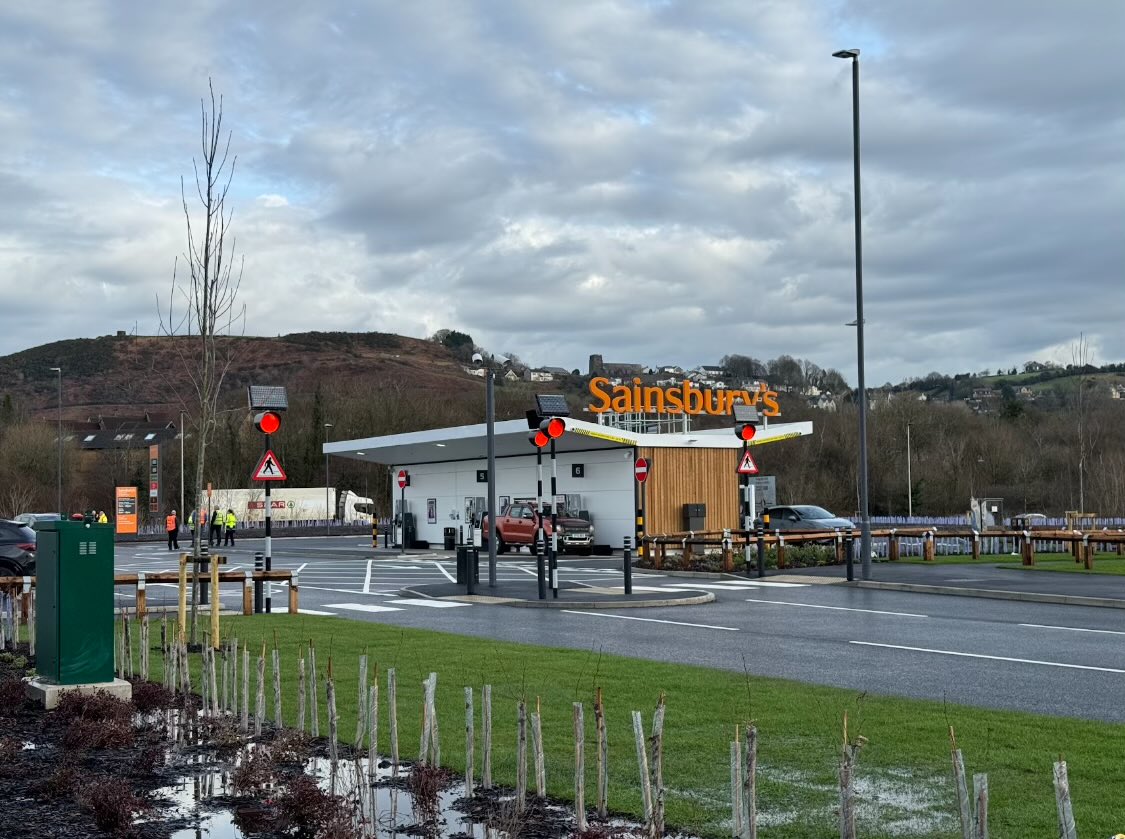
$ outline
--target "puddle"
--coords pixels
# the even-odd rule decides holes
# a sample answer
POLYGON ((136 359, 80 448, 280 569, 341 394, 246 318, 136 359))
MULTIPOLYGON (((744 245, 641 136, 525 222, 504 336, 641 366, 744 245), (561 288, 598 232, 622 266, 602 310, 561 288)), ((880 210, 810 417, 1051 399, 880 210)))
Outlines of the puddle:
MULTIPOLYGON (((465 813, 457 806, 464 803, 464 781, 449 775, 428 814, 416 812, 415 798, 409 789, 411 766, 401 765, 396 774, 384 759, 376 765, 374 779, 369 778, 368 759, 340 760, 334 777, 328 759, 313 757, 287 766, 290 776, 249 793, 235 789, 235 767, 209 768, 201 765, 199 774, 184 778, 180 783, 155 790, 152 796, 163 804, 160 818, 190 825, 171 833, 172 839, 239 839, 259 833, 244 827, 256 819, 272 820, 289 781, 303 773, 314 780, 322 792, 339 795, 352 823, 351 835, 377 837, 459 837, 463 839, 497 839, 504 834, 465 813)), ((566 808, 547 805, 558 821, 570 821, 566 808)), ((253 745, 241 754, 238 763, 246 761, 254 749, 253 745)), ((277 829, 272 827, 261 832, 272 834, 277 829)), ((549 831, 543 835, 566 835, 549 831)))

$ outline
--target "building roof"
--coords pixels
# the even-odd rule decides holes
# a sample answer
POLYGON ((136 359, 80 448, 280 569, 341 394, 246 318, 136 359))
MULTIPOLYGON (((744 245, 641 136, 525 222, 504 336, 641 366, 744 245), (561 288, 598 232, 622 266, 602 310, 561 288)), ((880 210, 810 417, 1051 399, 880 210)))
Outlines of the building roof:
MULTIPOLYGON (((322 451, 327 454, 391 466, 483 459, 486 455, 487 426, 482 424, 436 429, 323 444, 322 451)), ((567 433, 555 443, 558 452, 566 452, 638 447, 677 448, 737 449, 743 445, 730 428, 714 429, 681 434, 646 434, 627 431, 567 417, 567 433)), ((528 438, 527 420, 509 420, 494 423, 495 453, 498 458, 533 454, 534 450, 528 438)), ((812 422, 774 424, 760 428, 751 446, 783 439, 812 435, 812 422)))

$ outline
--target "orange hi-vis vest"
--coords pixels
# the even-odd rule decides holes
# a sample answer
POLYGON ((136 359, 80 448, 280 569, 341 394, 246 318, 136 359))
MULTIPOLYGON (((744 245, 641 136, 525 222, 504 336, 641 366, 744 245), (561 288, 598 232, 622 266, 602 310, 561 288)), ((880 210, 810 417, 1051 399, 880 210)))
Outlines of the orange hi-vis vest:
POLYGON ((177 518, 175 514, 170 514, 166 516, 166 530, 171 531, 178 529, 177 524, 177 518))

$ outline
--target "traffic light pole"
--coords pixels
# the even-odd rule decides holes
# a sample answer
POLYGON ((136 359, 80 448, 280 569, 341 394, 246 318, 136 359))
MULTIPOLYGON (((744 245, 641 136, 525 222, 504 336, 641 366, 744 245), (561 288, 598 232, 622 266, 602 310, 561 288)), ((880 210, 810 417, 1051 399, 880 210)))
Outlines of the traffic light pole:
MULTIPOLYGON (((272 570, 272 547, 271 524, 272 520, 271 497, 271 481, 266 481, 264 494, 265 516, 265 570, 268 572, 272 570)), ((270 613, 272 609, 272 583, 267 581, 265 587, 266 594, 265 599, 265 613, 270 613)), ((270 449, 269 435, 265 435, 265 450, 267 453, 270 449)))
MULTIPOLYGON (((751 576, 751 542, 752 520, 752 508, 750 504, 749 493, 750 489, 749 478, 746 474, 739 474, 740 486, 740 509, 742 513, 742 529, 744 533, 744 571, 747 576, 751 576)), ((744 459, 748 449, 748 443, 744 440, 742 450, 744 459)))
POLYGON ((552 593, 554 599, 558 599, 558 536, 557 513, 557 468, 555 440, 552 438, 550 446, 551 468, 551 513, 552 535, 549 567, 552 593))
POLYGON ((545 563, 543 554, 546 550, 543 525, 543 485, 542 462, 542 449, 537 447, 536 451, 537 467, 537 506, 536 510, 537 526, 537 533, 535 541, 535 548, 537 572, 538 596, 540 600, 545 600, 547 596, 546 591, 546 582, 545 563))

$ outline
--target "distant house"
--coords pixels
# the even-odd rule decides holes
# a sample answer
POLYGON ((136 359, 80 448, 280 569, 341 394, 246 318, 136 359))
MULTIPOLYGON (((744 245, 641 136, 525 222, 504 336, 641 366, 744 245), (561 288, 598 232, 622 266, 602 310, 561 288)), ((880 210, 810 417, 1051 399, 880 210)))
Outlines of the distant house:
POLYGON ((567 376, 572 374, 572 371, 560 367, 544 366, 540 370, 551 374, 556 377, 563 376, 567 376))
POLYGON ((1031 388, 1027 386, 1021 386, 1015 390, 1015 396, 1019 399, 1029 401, 1034 400, 1036 397, 1035 391, 1031 388))
POLYGON ((523 372, 523 377, 524 381, 541 383, 546 382, 550 382, 554 380, 554 376, 548 371, 541 369, 535 369, 525 368, 523 372))
POLYGON ((1110 395, 1112 399, 1125 399, 1125 385, 1119 384, 1110 384, 1110 395))
POLYGON ((592 354, 589 359, 589 374, 593 376, 620 377, 627 378, 644 374, 645 370, 644 365, 632 363, 604 362, 601 354, 592 354))
POLYGON ((511 368, 510 368, 505 371, 502 377, 505 381, 513 382, 521 380, 521 375, 511 368))
POLYGON ((468 374, 474 376, 484 378, 488 369, 482 366, 477 367, 463 367, 463 370, 468 374))
POLYGON ((675 365, 666 365, 658 368, 656 372, 660 375, 669 375, 683 377, 684 371, 682 367, 675 365))
POLYGON ((1023 366, 1024 373, 1035 373, 1042 372, 1049 369, 1047 365, 1037 361, 1028 361, 1023 366))
POLYGON ((726 377, 727 371, 722 366, 700 365, 697 369, 706 376, 713 379, 721 379, 726 377))
POLYGON ((998 398, 996 393, 992 388, 984 387, 982 388, 974 388, 972 392, 972 399, 977 400, 988 400, 998 398))
POLYGON ((814 397, 809 397, 807 401, 810 407, 831 412, 837 411, 837 403, 830 393, 820 392, 814 397))
POLYGON ((178 432, 173 418, 147 413, 140 416, 103 416, 91 417, 84 423, 68 423, 69 436, 74 438, 81 450, 131 449, 144 448, 177 438, 178 432))

